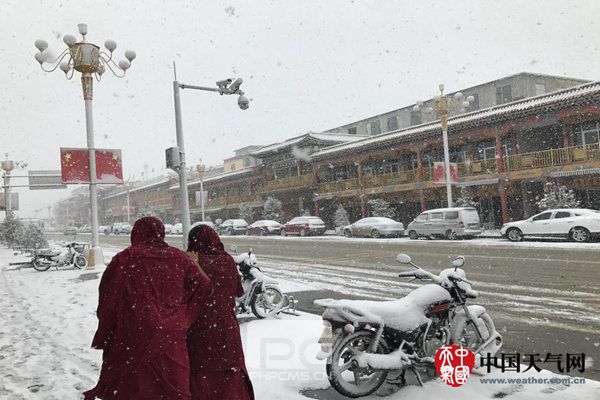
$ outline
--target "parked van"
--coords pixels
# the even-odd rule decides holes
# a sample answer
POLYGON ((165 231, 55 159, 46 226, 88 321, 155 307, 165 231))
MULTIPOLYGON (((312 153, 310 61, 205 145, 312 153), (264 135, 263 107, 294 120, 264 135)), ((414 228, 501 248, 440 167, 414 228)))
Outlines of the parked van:
POLYGON ((444 208, 428 210, 420 214, 409 224, 407 229, 410 239, 417 239, 420 237, 443 237, 452 240, 460 238, 471 238, 482 233, 480 218, 476 209, 472 207, 457 207, 455 208, 444 208))

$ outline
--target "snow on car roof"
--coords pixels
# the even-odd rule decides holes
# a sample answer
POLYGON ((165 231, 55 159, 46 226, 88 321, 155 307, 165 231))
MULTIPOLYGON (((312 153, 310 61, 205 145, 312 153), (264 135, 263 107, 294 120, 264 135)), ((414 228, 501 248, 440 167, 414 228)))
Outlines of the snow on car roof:
POLYGON ((475 211, 477 210, 473 207, 454 207, 450 208, 444 208, 432 209, 423 211, 423 213, 430 212, 440 212, 457 211, 464 210, 475 211))

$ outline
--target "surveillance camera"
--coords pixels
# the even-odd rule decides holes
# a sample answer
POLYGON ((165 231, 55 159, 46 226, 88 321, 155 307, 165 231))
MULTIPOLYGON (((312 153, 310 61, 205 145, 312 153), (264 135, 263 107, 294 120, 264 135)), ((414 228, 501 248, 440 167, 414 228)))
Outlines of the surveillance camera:
POLYGON ((241 78, 237 78, 229 87, 229 91, 230 90, 235 93, 236 92, 238 91, 243 81, 241 78))
POLYGON ((239 105, 240 109, 245 110, 249 108, 249 101, 247 97, 243 95, 240 95, 238 99, 238 107, 239 105))
POLYGON ((222 80, 216 82, 217 86, 222 89, 227 87, 232 81, 232 79, 228 78, 230 79, 226 79, 222 80))

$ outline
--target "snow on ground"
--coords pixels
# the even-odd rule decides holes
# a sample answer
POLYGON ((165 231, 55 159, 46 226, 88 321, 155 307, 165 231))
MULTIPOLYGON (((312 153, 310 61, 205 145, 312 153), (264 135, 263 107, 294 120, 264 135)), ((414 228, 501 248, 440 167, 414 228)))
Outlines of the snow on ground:
MULTIPOLYGON (((79 399, 81 391, 94 386, 101 362, 101 352, 89 347, 96 325, 97 286, 104 268, 89 270, 53 269, 43 272, 7 265, 22 257, 13 255, 13 251, 0 248, 0 312, 2 319, 0 330, 0 398, 10 400, 32 399, 57 400, 79 399)), ((302 313, 299 317, 285 315, 279 318, 259 321, 255 320, 241 324, 248 369, 254 383, 257 399, 342 399, 329 387, 323 362, 314 358, 319 348, 317 342, 323 326, 318 316, 302 313)), ((465 399, 497 398, 516 399, 600 399, 600 383, 588 380, 585 384, 568 386, 562 383, 532 384, 503 383, 483 384, 481 377, 472 376, 464 387, 456 389, 447 386, 438 380, 428 381, 423 388, 411 386, 387 397, 391 400, 456 398, 465 399)), ((545 371, 539 374, 495 372, 484 378, 540 378, 561 377, 545 371)), ((290 283, 287 288, 306 288, 307 286, 290 283)), ((105 249, 105 256, 109 256, 119 249, 105 249)))
MULTIPOLYGON (((575 249, 585 251, 596 251, 600 250, 600 242, 578 243, 570 242, 562 240, 542 238, 528 239, 521 242, 512 242, 506 239, 499 237, 491 237, 468 239, 462 240, 426 239, 412 240, 408 237, 394 238, 378 238, 380 239, 354 237, 348 238, 341 236, 332 235, 299 237, 300 236, 285 236, 285 237, 273 235, 274 236, 249 236, 253 239, 258 240, 296 240, 322 242, 338 242, 361 243, 407 243, 419 245, 425 245, 433 242, 438 243, 447 243, 459 246, 486 246, 509 247, 534 248, 567 249, 575 249)), ((237 236, 224 236, 234 238, 237 236)), ((250 237, 243 236, 245 239, 250 237)))

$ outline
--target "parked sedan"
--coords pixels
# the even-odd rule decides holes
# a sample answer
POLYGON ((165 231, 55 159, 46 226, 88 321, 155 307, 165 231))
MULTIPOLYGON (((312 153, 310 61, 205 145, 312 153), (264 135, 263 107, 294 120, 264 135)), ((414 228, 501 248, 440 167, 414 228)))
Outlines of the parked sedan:
POLYGON ((404 228, 403 224, 392 219, 384 217, 366 217, 368 218, 363 218, 343 228, 343 234, 347 237, 356 236, 378 238, 384 236, 391 236, 398 237, 402 236, 404 232, 404 228))
POLYGON ((294 218, 282 226, 281 231, 281 235, 284 236, 292 234, 293 235, 305 236, 310 235, 320 235, 324 234, 325 230, 325 224, 322 219, 318 217, 310 216, 303 216, 294 218))
POLYGON ((224 234, 232 235, 241 234, 245 234, 246 230, 248 226, 247 222, 243 219, 227 219, 218 227, 219 233, 224 234))
POLYGON ((178 223, 173 225, 172 226, 171 230, 172 234, 182 234, 183 232, 182 223, 178 223))
POLYGON ((246 233, 246 235, 251 235, 262 236, 274 234, 281 234, 281 229, 283 225, 276 221, 272 220, 259 220, 248 226, 246 233))
POLYGON ((502 236, 507 238, 511 241, 521 241, 524 237, 531 236, 561 237, 577 242, 587 242, 594 236, 600 236, 600 211, 585 209, 555 209, 545 211, 525 220, 511 222, 503 225, 501 232, 502 236))
POLYGON ((63 232, 64 235, 76 235, 77 233, 77 228, 73 226, 67 226, 63 232))
POLYGON ((192 228, 198 225, 206 225, 210 227, 214 230, 217 231, 217 229, 214 223, 210 221, 197 221, 191 225, 192 228))

